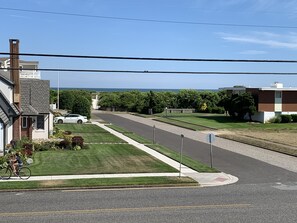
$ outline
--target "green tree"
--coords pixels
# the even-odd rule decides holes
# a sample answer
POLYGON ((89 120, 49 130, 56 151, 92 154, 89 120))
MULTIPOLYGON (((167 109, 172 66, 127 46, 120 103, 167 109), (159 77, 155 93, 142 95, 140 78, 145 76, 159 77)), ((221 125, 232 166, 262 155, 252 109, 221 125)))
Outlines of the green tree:
POLYGON ((121 103, 120 104, 120 100, 119 93, 117 92, 101 92, 99 95, 99 106, 104 109, 109 108, 113 109, 119 108, 121 103))
POLYGON ((57 102, 57 91, 55 90, 50 89, 50 103, 53 104, 57 102))
POLYGON ((200 92, 199 93, 199 97, 200 99, 198 103, 198 109, 200 109, 205 108, 204 112, 211 112, 217 109, 220 99, 220 98, 217 92, 207 91, 202 91, 200 92))
POLYGON ((230 111, 231 109, 231 105, 232 97, 231 93, 230 95, 228 95, 226 90, 218 92, 219 98, 220 98, 218 104, 219 107, 223 107, 226 113, 230 111))
POLYGON ((245 93, 234 95, 232 97, 230 109, 231 109, 230 113, 234 116, 241 120, 243 120, 246 114, 250 115, 249 116, 249 119, 252 120, 252 116, 256 111, 255 101, 253 97, 250 92, 245 92, 245 93))
POLYGON ((67 90, 64 90, 60 92, 59 99, 59 106, 61 109, 72 110, 72 109, 74 102, 76 96, 71 91, 67 90))
POLYGON ((180 90, 177 95, 177 100, 178 108, 197 108, 198 104, 198 102, 202 99, 199 96, 199 92, 196 90, 180 90))
POLYGON ((89 100, 85 97, 81 95, 78 96, 77 95, 74 101, 72 109, 72 113, 76 113, 84 116, 88 116, 87 117, 89 120, 91 116, 91 104, 89 100))

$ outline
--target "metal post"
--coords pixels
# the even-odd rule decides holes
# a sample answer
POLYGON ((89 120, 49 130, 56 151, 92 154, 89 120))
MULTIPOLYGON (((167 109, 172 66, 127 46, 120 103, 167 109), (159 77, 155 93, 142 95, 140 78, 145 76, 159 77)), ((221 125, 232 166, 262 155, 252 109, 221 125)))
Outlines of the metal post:
POLYGON ((213 156, 212 145, 212 141, 210 144, 210 156, 211 168, 213 168, 213 156))
POLYGON ((181 140, 180 155, 180 170, 179 177, 181 177, 181 173, 182 163, 182 158, 183 144, 184 136, 185 135, 181 134, 181 140))
POLYGON ((212 144, 215 140, 215 135, 212 133, 211 133, 207 135, 207 140, 210 145, 210 160, 211 168, 213 168, 213 153, 212 144))
POLYGON ((156 139, 155 136, 156 138, 155 133, 155 124, 153 127, 153 144, 157 143, 156 142, 156 139))

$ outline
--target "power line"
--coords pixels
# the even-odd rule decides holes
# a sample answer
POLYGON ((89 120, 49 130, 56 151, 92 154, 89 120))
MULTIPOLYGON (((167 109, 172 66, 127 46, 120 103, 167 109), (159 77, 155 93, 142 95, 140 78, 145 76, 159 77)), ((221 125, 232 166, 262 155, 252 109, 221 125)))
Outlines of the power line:
POLYGON ((0 52, 0 55, 24 56, 43 57, 47 57, 68 58, 73 58, 94 59, 101 59, 122 60, 137 60, 158 61, 170 61, 191 62, 232 62, 253 63, 297 63, 297 60, 267 60, 245 59, 218 59, 196 58, 165 58, 143 57, 135 57, 113 56, 106 56, 78 55, 56 54, 45 54, 29 53, 9 54, 11 53, 0 52))
POLYGON ((32 69, 22 68, 0 68, 0 70, 10 70, 30 71, 34 71, 61 72, 79 72, 100 73, 127 73, 142 74, 140 73, 149 74, 184 74, 188 75, 192 74, 199 75, 297 75, 297 72, 238 72, 230 71, 232 72, 211 71, 169 71, 147 70, 112 70, 90 69, 77 69, 45 68, 32 69))
POLYGON ((265 28, 269 28, 290 29, 296 29, 297 27, 297 26, 292 26, 270 25, 264 25, 246 24, 224 23, 217 23, 203 22, 181 21, 168 20, 146 19, 135 18, 121 17, 106 16, 96 15, 79 14, 75 13, 58 12, 48 11, 36 10, 22 9, 16 8, 0 7, 0 10, 18 11, 23 12, 37 13, 46 14, 58 15, 69 16, 82 17, 91 18, 104 19, 121 20, 126 21, 147 22, 160 23, 179 24, 196 25, 213 26, 217 26, 238 27, 244 27, 265 28))

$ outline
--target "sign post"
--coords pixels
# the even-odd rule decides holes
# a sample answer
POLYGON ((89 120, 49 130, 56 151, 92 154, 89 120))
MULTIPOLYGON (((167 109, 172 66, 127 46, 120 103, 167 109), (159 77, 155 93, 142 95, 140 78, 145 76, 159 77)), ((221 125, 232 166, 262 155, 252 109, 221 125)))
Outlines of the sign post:
POLYGON ((154 124, 153 129, 153 143, 154 145, 156 141, 155 130, 156 128, 154 124))
POLYGON ((215 135, 213 133, 209 133, 207 136, 207 141, 210 145, 210 158, 211 168, 213 168, 213 157, 212 144, 215 140, 215 135))
POLYGON ((181 134, 181 140, 180 155, 180 171, 179 176, 181 179, 181 174, 182 162, 182 158, 183 144, 184 136, 185 135, 181 134))

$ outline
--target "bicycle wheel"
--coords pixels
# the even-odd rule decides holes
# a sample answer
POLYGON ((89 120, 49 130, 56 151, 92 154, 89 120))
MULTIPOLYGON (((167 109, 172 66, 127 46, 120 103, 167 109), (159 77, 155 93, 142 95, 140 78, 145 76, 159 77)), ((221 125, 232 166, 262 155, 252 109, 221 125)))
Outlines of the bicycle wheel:
POLYGON ((19 170, 18 174, 20 178, 25 180, 30 178, 31 174, 31 170, 27 167, 21 167, 19 170))
POLYGON ((12 174, 12 172, 10 168, 0 168, 0 179, 7 180, 11 178, 12 174))

